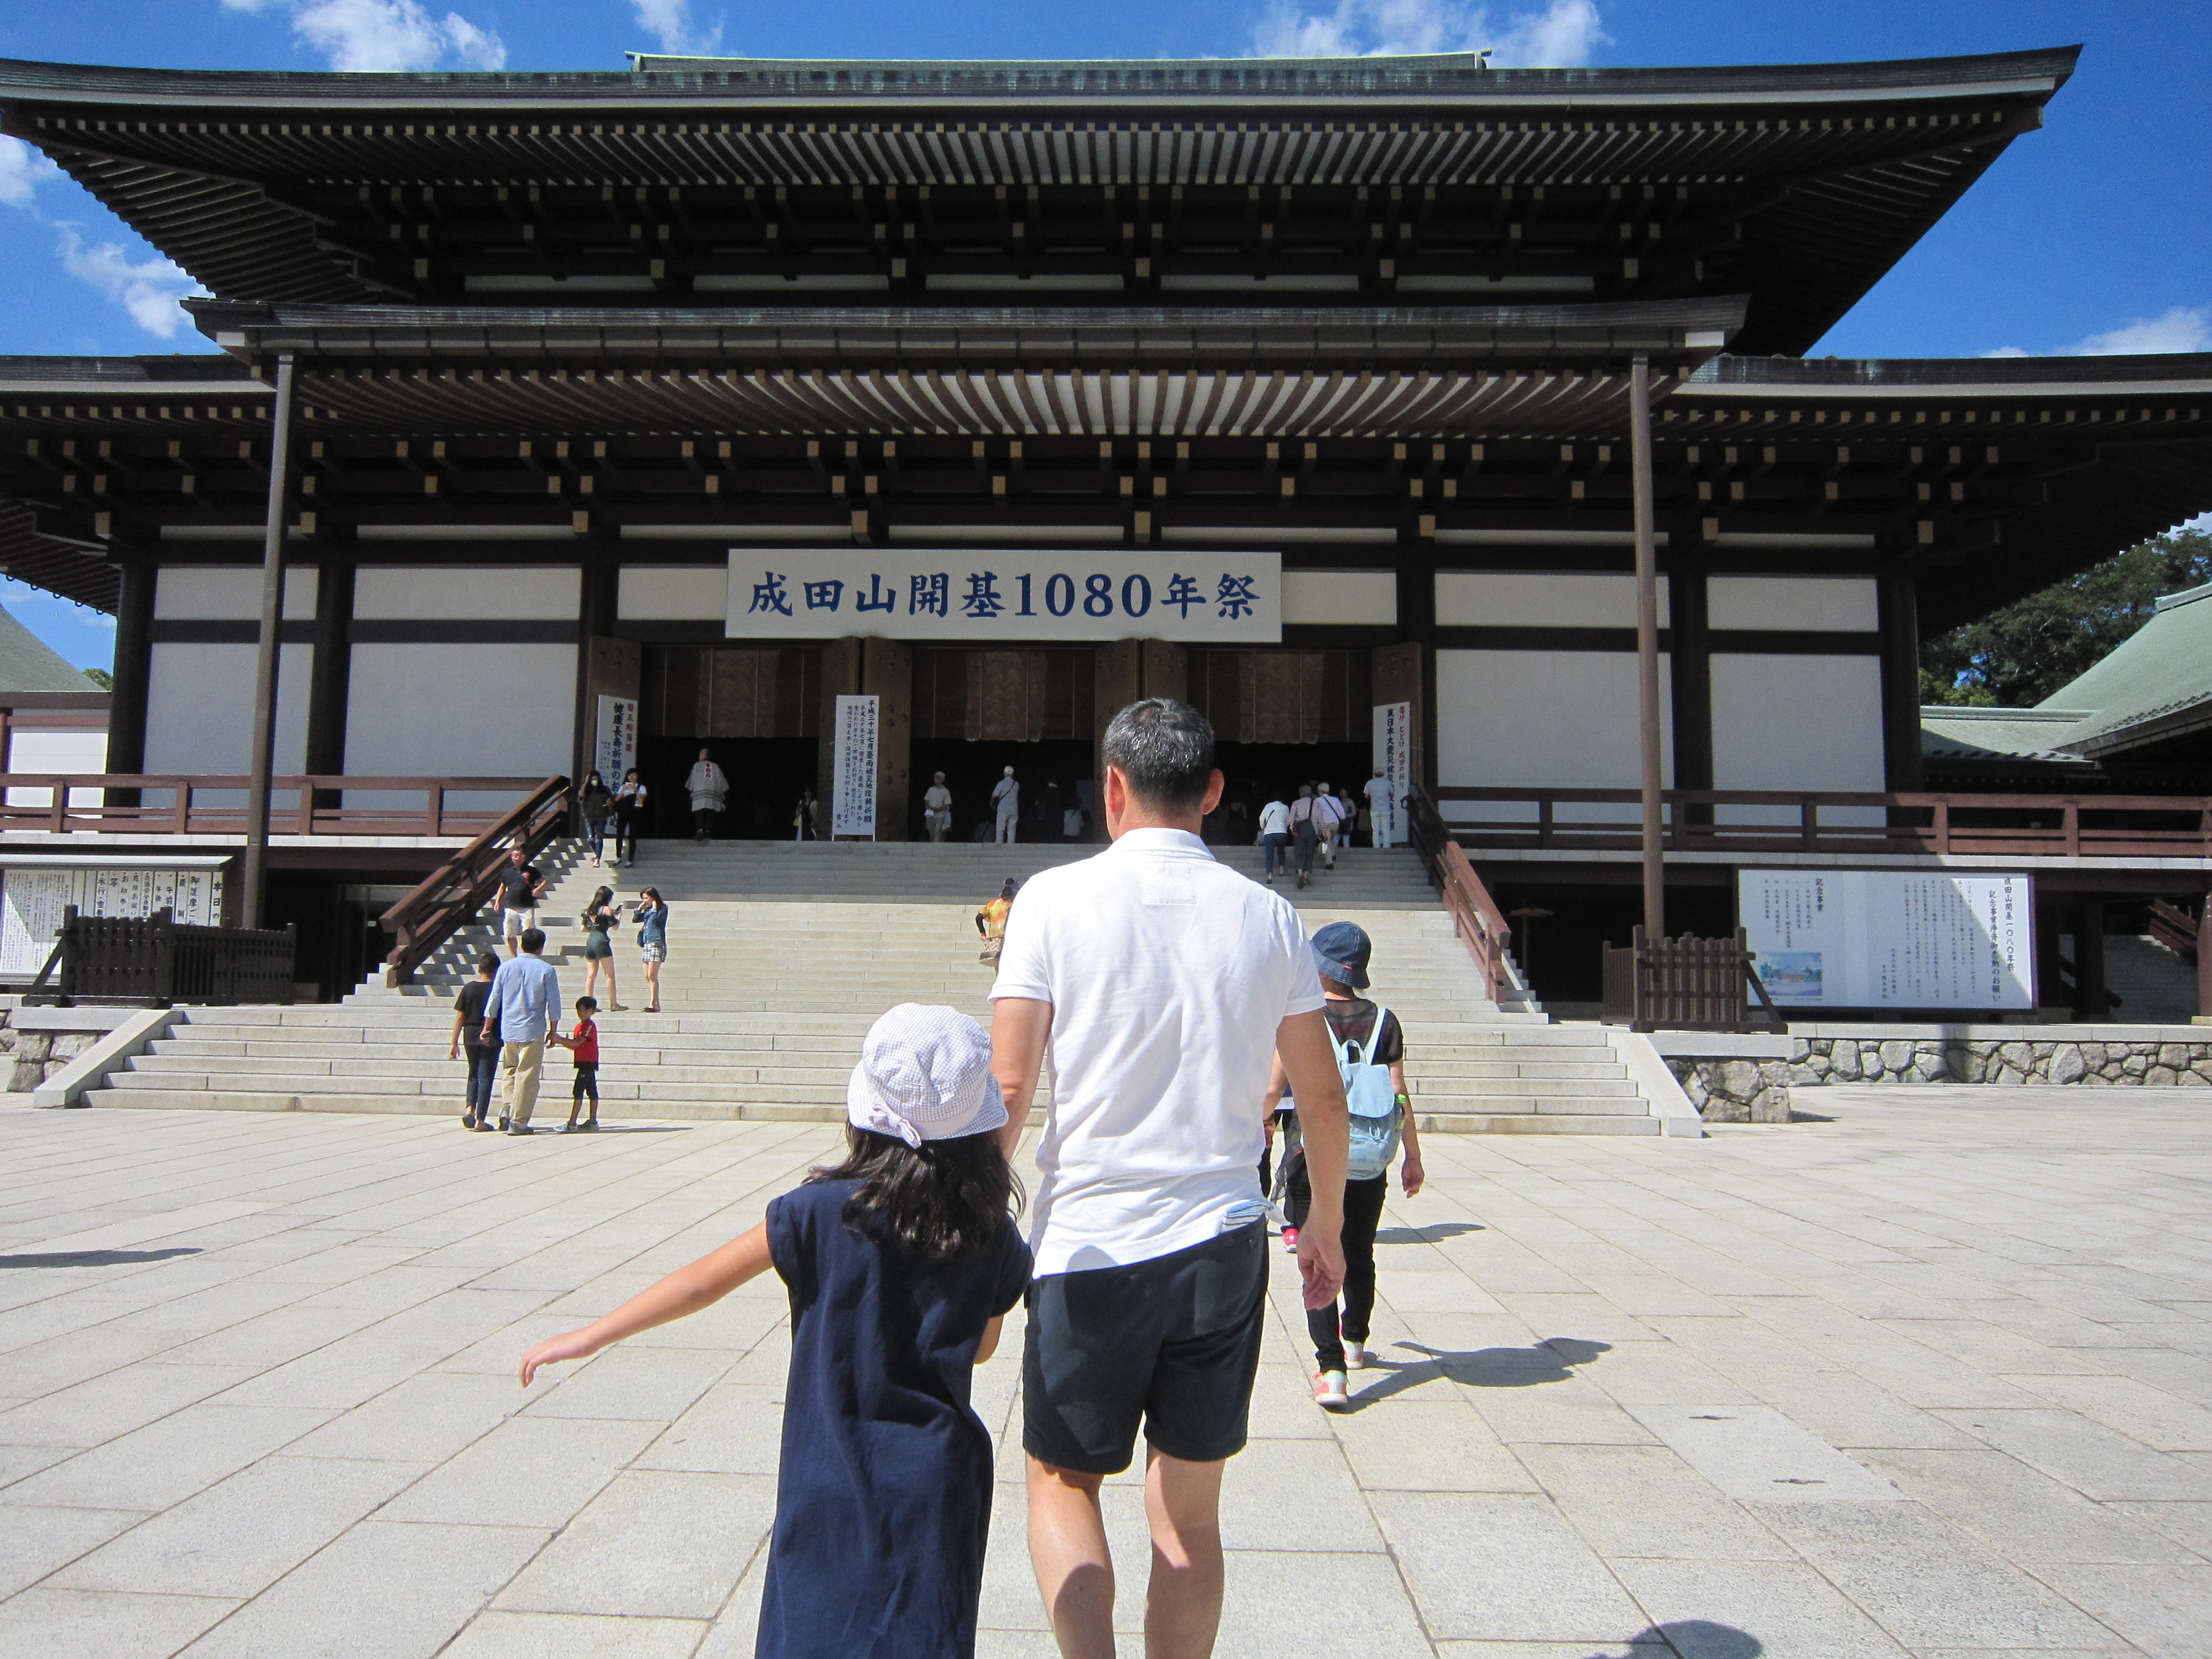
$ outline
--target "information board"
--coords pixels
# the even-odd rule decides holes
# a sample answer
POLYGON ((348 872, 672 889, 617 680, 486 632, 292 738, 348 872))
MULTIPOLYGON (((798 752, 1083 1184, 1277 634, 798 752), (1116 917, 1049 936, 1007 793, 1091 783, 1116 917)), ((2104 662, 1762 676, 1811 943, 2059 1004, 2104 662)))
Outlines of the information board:
POLYGON ((637 700, 603 695, 598 698, 593 764, 611 791, 618 787, 627 771, 635 766, 639 705, 637 700))
POLYGON ((18 867, 0 873, 0 975, 35 975, 46 963, 62 926, 65 908, 73 905, 84 915, 142 918, 168 907, 179 923, 207 926, 220 924, 222 881, 220 871, 121 868, 62 869, 18 867))
POLYGON ((1777 1004, 1785 1008, 2026 1009, 2034 1006, 2032 882, 2026 875, 1985 875, 1929 872, 1745 870, 1739 872, 1739 913, 1762 981, 1777 1004))
POLYGON ((731 550, 726 633, 730 638, 817 638, 874 635, 927 641, 1105 641, 1152 637, 1188 643, 1279 644, 1281 637, 1280 554, 1274 551, 1173 552, 1127 549, 976 551, 810 548, 731 550))
POLYGON ((872 837, 875 833, 879 699, 874 696, 840 696, 836 698, 834 754, 830 831, 832 837, 848 836, 872 837))

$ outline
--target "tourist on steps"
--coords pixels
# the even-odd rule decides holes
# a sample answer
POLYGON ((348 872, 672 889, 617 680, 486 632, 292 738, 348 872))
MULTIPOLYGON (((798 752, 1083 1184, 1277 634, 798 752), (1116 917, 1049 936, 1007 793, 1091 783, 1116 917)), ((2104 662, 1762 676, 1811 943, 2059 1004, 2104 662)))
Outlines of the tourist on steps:
POLYGON ((695 822, 695 842, 704 844, 711 840, 716 817, 723 809, 729 786, 726 775, 712 758, 709 750, 702 747, 697 760, 686 778, 686 787, 695 822))
POLYGON ((1005 768, 1001 781, 994 787, 991 798, 995 814, 997 843, 1012 843, 1017 840, 1019 808, 1019 785, 1016 780, 1014 768, 1010 765, 1005 768))
POLYGON ((1390 781, 1379 768, 1364 787, 1370 821, 1370 845, 1376 849, 1389 849, 1393 844, 1393 832, 1396 819, 1396 806, 1390 781))
POLYGON ((503 1081, 501 1129, 516 1136, 531 1134, 530 1120, 540 1084, 544 1048, 557 1020, 560 995, 556 969, 541 958, 546 935, 533 926, 520 936, 521 955, 501 965, 492 982, 482 1030, 483 1042, 500 1042, 503 1081))
POLYGON ((597 1079, 599 1062, 598 1032, 594 1017, 599 1008, 594 998, 586 996, 579 998, 574 1006, 577 1018, 571 1034, 567 1038, 553 1033, 549 1041, 571 1051, 574 1061, 571 1111, 562 1133, 598 1130, 597 1115, 599 1103, 597 1079), (580 1123, 578 1115, 587 1097, 591 1107, 589 1117, 580 1123))
POLYGON ((1315 849, 1319 843, 1320 831, 1316 818, 1316 806, 1312 785, 1300 785, 1297 800, 1291 804, 1289 813, 1290 831, 1296 847, 1297 886, 1302 890, 1310 886, 1315 849))
POLYGON ((975 915, 975 921, 983 941, 979 960, 988 965, 996 965, 1000 959, 1006 921, 1019 885, 1015 878, 1010 877, 1005 880, 998 896, 975 915))
POLYGON ((525 850, 518 845, 509 850, 507 866, 500 872, 497 889, 501 920, 501 933, 511 960, 518 954, 519 940, 524 933, 536 927, 536 908, 538 898, 548 885, 545 878, 528 862, 525 850))
POLYGON ((903 1004, 871 1028, 848 1085, 846 1156, 769 1204, 764 1221, 585 1328, 536 1345, 520 1362, 525 1388, 544 1364, 586 1358, 628 1336, 696 1312, 772 1268, 787 1288, 792 1328, 775 1504, 754 1648, 757 1659, 854 1659, 871 1655, 964 1659, 974 1654, 994 1486, 993 1438, 970 1405, 974 1370, 995 1352, 1004 1315, 1022 1297, 1031 1261, 1012 1213, 1020 1193, 999 1136, 1008 1115, 989 1069, 992 1051, 980 1025, 951 1009, 903 1004))
POLYGON ((1261 809, 1259 823, 1261 843, 1265 849, 1265 878, 1267 884, 1272 884, 1279 868, 1286 868, 1289 863, 1288 848, 1291 840, 1291 806, 1278 796, 1270 799, 1261 809))
POLYGON ((586 839, 590 845, 593 866, 601 865, 609 821, 613 813, 613 797, 599 772, 593 770, 587 773, 576 799, 586 839))
POLYGON ((449 1049, 449 1060, 465 1055, 468 1068, 463 1127, 474 1130, 490 1130, 489 1110, 496 1085, 500 1048, 495 1030, 487 1041, 486 1006, 501 960, 495 952, 487 952, 477 960, 476 979, 463 987, 455 1001, 456 1018, 449 1049))
POLYGON ((614 864, 622 866, 626 846, 629 863, 634 867, 637 854, 637 827, 646 805, 648 793, 635 768, 627 769, 622 781, 614 793, 613 802, 616 829, 614 864))
POLYGON ((924 824, 929 841, 933 843, 944 843, 951 823, 951 795, 946 786, 946 775, 941 771, 934 773, 933 784, 924 795, 924 824))
POLYGON ((668 909, 655 887, 642 887, 634 912, 638 924, 637 942, 641 951, 642 968, 647 988, 648 1001, 643 1012, 653 1014, 660 1012, 659 972, 667 957, 666 929, 668 909))
MULTIPOLYGON (((1406 1197, 1417 1195, 1425 1181, 1417 1132, 1406 1091, 1402 1030, 1395 1014, 1356 994, 1369 986, 1370 937, 1355 924, 1339 921, 1317 931, 1310 946, 1321 981, 1326 1017, 1350 1114, 1350 1152, 1343 1188, 1343 1306, 1308 1307, 1309 1334, 1316 1352, 1314 1399, 1326 1411, 1349 1408, 1346 1372, 1366 1368, 1376 1285, 1374 1243, 1386 1196, 1389 1162, 1402 1143, 1401 1179, 1406 1197)), ((1295 1103, 1279 1055, 1273 1068, 1263 1109, 1288 1109, 1283 1156, 1286 1247, 1294 1248, 1313 1205, 1316 1183, 1304 1156, 1295 1103)))
POLYGON ((1007 1109, 1006 1146, 1018 1141, 1049 1043, 1055 1079, 1041 1140, 1022 1403, 1032 1565, 1061 1654, 1086 1659, 1115 1652, 1115 1575, 1101 1504, 1101 1481, 1129 1466, 1139 1432, 1146 1441, 1146 1499, 1153 1545, 1144 1618, 1147 1653, 1197 1659, 1212 1652, 1224 1592, 1218 1505, 1226 1460, 1243 1449, 1267 1313, 1265 1207, 1253 1182, 1262 1145, 1256 1108, 1277 1052, 1299 1087, 1316 1193, 1299 1253, 1306 1304, 1333 1304, 1343 1272, 1336 1242, 1346 1132, 1319 986, 1296 911, 1286 900, 1215 860, 1197 831, 1224 788, 1208 723, 1184 703, 1153 698, 1122 708, 1104 732, 1103 817, 1111 845, 1098 855, 1036 874, 1023 886, 994 989, 994 1066, 1007 1109))
POLYGON ((595 995, 598 976, 604 971, 607 983, 609 1012, 627 1012, 626 1006, 619 1004, 611 934, 622 922, 622 908, 610 886, 599 886, 579 918, 584 934, 583 954, 586 963, 585 996, 595 995))
POLYGON ((1327 781, 1319 784, 1311 814, 1318 836, 1318 848, 1326 870, 1334 870, 1338 838, 1344 815, 1343 805, 1327 781))

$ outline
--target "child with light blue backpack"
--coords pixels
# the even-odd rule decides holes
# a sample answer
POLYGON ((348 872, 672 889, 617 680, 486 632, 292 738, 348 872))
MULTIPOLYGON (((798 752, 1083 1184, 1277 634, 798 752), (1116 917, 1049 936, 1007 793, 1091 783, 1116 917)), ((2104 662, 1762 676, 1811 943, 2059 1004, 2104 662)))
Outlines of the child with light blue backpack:
MULTIPOLYGON (((1317 1362, 1312 1397, 1325 1411, 1348 1408, 1347 1370, 1364 1369, 1376 1291, 1375 1240, 1385 1200, 1389 1163, 1403 1149, 1402 1187, 1407 1198, 1418 1194, 1425 1180, 1416 1127, 1405 1089, 1403 1029, 1392 1012, 1356 994, 1366 988, 1372 943, 1362 927, 1341 921, 1321 928, 1310 942, 1325 1000, 1324 1009, 1350 1109, 1351 1147, 1346 1188, 1342 1241, 1346 1267, 1341 1312, 1334 1302, 1306 1314, 1317 1362)), ((1303 1224, 1311 1203, 1310 1182, 1291 1118, 1282 1176, 1288 1237, 1303 1224)), ((1278 1057, 1266 1103, 1267 1112, 1295 1106, 1285 1096, 1287 1078, 1278 1057)))

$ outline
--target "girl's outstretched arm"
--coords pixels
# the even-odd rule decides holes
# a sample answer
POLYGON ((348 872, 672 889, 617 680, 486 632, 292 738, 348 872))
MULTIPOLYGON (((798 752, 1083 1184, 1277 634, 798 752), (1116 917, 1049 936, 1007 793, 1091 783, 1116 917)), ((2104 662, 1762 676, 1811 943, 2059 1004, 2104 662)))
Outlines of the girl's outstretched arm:
POLYGON ((1003 1325, 1003 1316, 992 1318, 987 1325, 977 1351, 975 1364, 980 1366, 993 1358, 998 1346, 1003 1325))
POLYGON ((672 1273, 591 1325, 538 1343, 522 1357, 519 1371, 521 1385, 528 1387, 538 1368, 548 1364, 587 1358, 631 1335, 699 1311, 772 1267, 764 1220, 738 1238, 672 1273))

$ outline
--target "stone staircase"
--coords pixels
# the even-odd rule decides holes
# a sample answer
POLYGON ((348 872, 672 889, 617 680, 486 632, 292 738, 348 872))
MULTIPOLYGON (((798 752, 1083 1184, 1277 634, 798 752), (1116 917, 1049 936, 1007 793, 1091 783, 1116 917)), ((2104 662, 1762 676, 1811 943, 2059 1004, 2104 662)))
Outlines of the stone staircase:
MULTIPOLYGON (((660 1014, 638 1012, 643 986, 629 928, 618 936, 615 966, 629 1013, 601 1012, 601 1095, 609 1117, 842 1120, 846 1079, 868 1024, 902 1000, 951 1004, 988 1021, 991 970, 980 963, 973 913, 1003 880, 1096 852, 1094 847, 648 842, 635 869, 600 871, 568 846, 540 864, 562 872, 541 913, 566 1003, 581 993, 584 969, 574 914, 602 879, 629 900, 643 884, 657 886, 672 908, 660 1014)), ((1408 1090, 1425 1133, 1655 1133, 1660 1124, 1598 1029, 1554 1025, 1531 1001, 1503 1008, 1482 1000, 1472 967, 1411 853, 1351 849, 1304 894, 1278 880, 1312 930, 1334 920, 1356 920, 1376 940, 1375 995, 1400 1013, 1408 1036, 1408 1090)), ((88 1097, 97 1106, 459 1114, 461 1068, 447 1057, 453 994, 493 936, 481 923, 450 940, 406 988, 366 983, 339 1006, 179 1010, 174 1028, 88 1097)), ((539 1121, 565 1116, 568 1066, 550 1054, 539 1121)), ((1259 876, 1258 848, 1217 848, 1226 862, 1259 876)))

